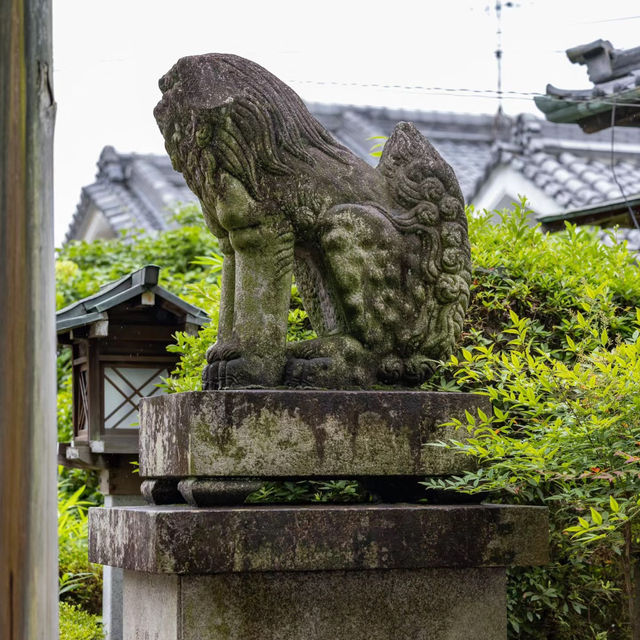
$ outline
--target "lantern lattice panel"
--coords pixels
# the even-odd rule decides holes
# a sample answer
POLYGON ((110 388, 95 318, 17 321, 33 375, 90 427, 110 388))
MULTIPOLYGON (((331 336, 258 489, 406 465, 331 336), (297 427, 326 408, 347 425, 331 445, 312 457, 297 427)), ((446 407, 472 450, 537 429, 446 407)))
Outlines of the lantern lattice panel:
POLYGON ((104 366, 104 429, 126 429, 137 428, 137 412, 140 399, 162 393, 158 385, 162 382, 162 378, 168 376, 167 368, 147 367, 117 366, 104 366))
POLYGON ((88 373, 86 368, 76 370, 76 391, 78 399, 76 405, 76 427, 78 431, 83 431, 88 429, 89 421, 89 410, 88 387, 87 377, 88 373))

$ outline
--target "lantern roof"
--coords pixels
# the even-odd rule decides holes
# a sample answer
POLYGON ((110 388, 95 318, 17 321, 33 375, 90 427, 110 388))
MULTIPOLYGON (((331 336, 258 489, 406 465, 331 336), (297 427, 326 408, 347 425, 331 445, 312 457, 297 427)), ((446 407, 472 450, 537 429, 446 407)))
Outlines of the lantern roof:
POLYGON ((200 326, 209 322, 209 317, 203 310, 182 300, 177 296, 158 284, 160 267, 156 265, 147 265, 115 281, 103 285, 98 292, 72 304, 58 311, 56 315, 56 327, 57 333, 62 333, 70 330, 89 325, 98 321, 108 319, 108 311, 145 293, 152 293, 170 305, 176 313, 183 313, 186 322, 200 326))

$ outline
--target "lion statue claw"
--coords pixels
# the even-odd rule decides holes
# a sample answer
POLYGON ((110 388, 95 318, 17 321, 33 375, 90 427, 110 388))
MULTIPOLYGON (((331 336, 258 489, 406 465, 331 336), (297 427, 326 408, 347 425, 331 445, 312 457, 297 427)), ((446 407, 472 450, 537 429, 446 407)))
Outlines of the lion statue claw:
POLYGON ((377 384, 412 386, 421 384, 433 371, 436 363, 450 355, 460 334, 469 298, 471 267, 464 203, 454 171, 412 124, 399 122, 386 144, 378 167, 374 169, 335 141, 309 113, 299 97, 284 83, 255 63, 233 55, 211 54, 183 58, 159 81, 163 96, 154 112, 175 169, 182 172, 189 186, 199 198, 207 225, 218 238, 225 257, 217 343, 209 349, 202 382, 205 389, 290 386, 331 388, 368 387, 377 384), (287 320, 293 274, 318 339, 286 344, 287 320))

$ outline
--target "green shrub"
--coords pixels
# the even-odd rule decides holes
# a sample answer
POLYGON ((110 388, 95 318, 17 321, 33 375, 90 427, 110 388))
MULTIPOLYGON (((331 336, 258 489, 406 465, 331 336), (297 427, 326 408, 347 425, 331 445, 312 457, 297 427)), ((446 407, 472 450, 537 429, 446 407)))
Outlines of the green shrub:
POLYGON ((97 614, 101 612, 102 594, 102 566, 88 562, 88 546, 87 509, 91 502, 81 499, 85 489, 82 485, 73 493, 69 493, 64 481, 60 481, 58 491, 58 532, 59 554, 59 594, 62 601, 75 604, 90 613, 97 614))
MULTIPOLYGON (((549 236, 531 227, 524 201, 496 224, 491 215, 469 214, 474 269, 473 296, 461 349, 424 388, 481 393, 492 399, 493 416, 473 415, 461 429, 471 429, 471 439, 455 446, 481 463, 478 471, 444 481, 431 481, 428 486, 471 493, 490 490, 492 501, 543 504, 550 508, 552 563, 546 567, 512 569, 508 586, 509 630, 511 638, 570 640, 621 640, 628 637, 629 607, 633 605, 633 556, 637 543, 640 446, 638 384, 640 375, 637 307, 640 297, 638 266, 623 246, 604 247, 593 232, 568 225, 566 232, 549 236)), ((166 386, 169 392, 198 389, 206 349, 216 338, 220 259, 215 239, 186 212, 186 227, 151 238, 74 244, 59 253, 59 305, 92 294, 98 286, 150 262, 160 262, 162 285, 207 311, 214 321, 196 336, 178 334, 172 350, 182 357, 166 386)), ((323 487, 298 483, 266 485, 253 499, 258 502, 297 500, 350 500, 359 490, 355 484, 337 482, 323 487)), ((61 556, 71 577, 90 572, 81 535, 74 535, 61 548, 61 556)), ((314 337, 295 289, 289 319, 289 340, 314 337)), ((69 434, 68 362, 60 361, 60 433, 69 434)), ((81 476, 65 477, 67 498, 80 489, 81 476)), ((94 500, 86 487, 77 499, 94 500)))
POLYGON ((247 497, 246 502, 260 504, 289 503, 344 503, 370 501, 370 496, 358 480, 327 480, 318 481, 308 480, 296 481, 273 481, 267 482, 257 491, 247 497))
POLYGON ((494 415, 468 415, 465 425, 457 424, 470 438, 450 445, 480 462, 477 470, 452 479, 426 481, 426 487, 471 493, 491 492, 491 501, 547 505, 550 509, 552 562, 548 567, 519 569, 510 571, 509 602, 510 635, 515 638, 574 640, 627 638, 634 591, 633 568, 639 511, 640 473, 640 346, 636 305, 640 302, 640 281, 637 264, 624 247, 604 247, 593 232, 568 225, 565 233, 549 235, 529 226, 524 201, 498 225, 490 224, 487 216, 471 216, 470 227, 474 261, 473 301, 463 348, 445 364, 439 377, 428 388, 471 391, 490 397, 494 415))
POLYGON ((69 604, 61 601, 59 609, 60 620, 59 622, 60 640, 102 640, 104 637, 101 623, 99 617, 86 612, 74 605, 69 604))

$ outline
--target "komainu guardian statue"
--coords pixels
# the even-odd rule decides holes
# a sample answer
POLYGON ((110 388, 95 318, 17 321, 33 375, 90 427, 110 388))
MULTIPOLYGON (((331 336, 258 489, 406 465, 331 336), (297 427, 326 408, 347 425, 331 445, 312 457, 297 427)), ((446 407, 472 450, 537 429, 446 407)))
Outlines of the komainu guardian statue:
POLYGON ((210 54, 183 58, 159 81, 163 97, 154 112, 175 169, 182 172, 190 189, 200 198, 206 223, 219 240, 225 257, 217 343, 209 348, 203 377, 204 389, 292 386, 331 388, 368 387, 377 384, 416 386, 428 377, 437 361, 449 356, 461 332, 469 298, 470 252, 463 198, 453 170, 412 124, 399 122, 386 144, 378 168, 373 168, 342 146, 312 117, 299 97, 286 85, 259 65, 234 55, 210 54), (287 321, 293 274, 318 339, 295 343, 286 343, 287 321))

